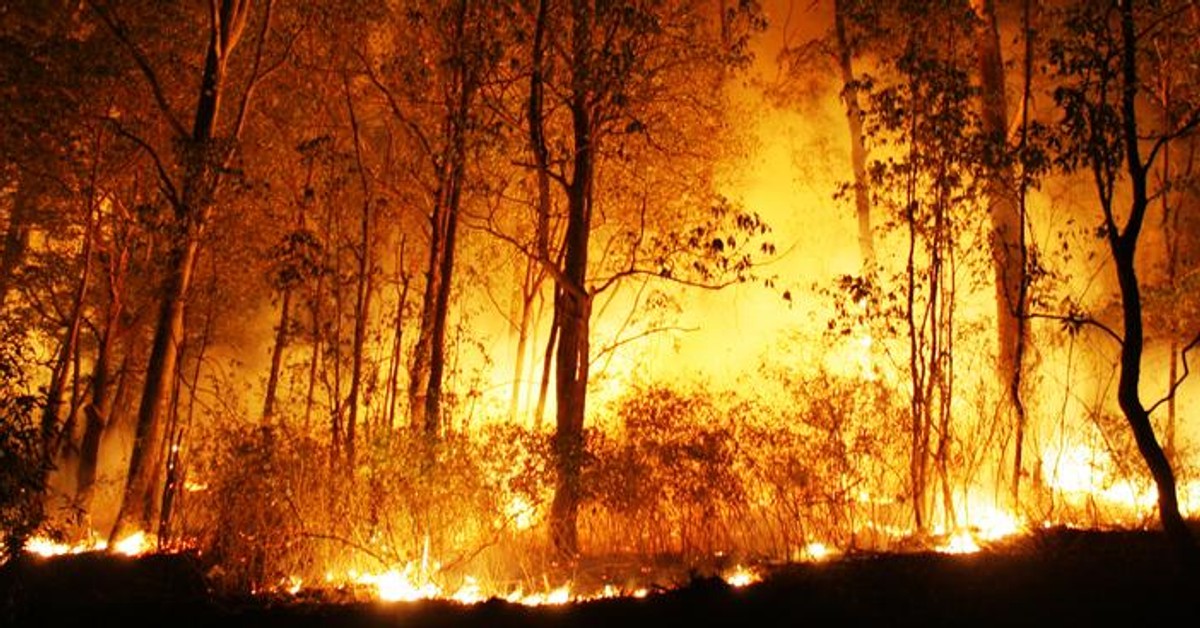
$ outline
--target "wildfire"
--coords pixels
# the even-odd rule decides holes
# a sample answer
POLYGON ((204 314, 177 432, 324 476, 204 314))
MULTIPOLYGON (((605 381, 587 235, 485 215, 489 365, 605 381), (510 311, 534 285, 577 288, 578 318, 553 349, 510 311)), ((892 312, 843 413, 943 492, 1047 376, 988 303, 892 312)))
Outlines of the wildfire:
POLYGON ((947 541, 936 548, 938 552, 950 554, 965 554, 974 553, 980 551, 980 547, 973 536, 968 531, 959 531, 952 535, 947 541))
POLYGON ((108 542, 100 538, 94 533, 88 535, 85 539, 74 542, 65 542, 56 540, 46 536, 35 536, 28 539, 24 548, 25 552, 46 558, 57 556, 106 551, 132 557, 144 554, 152 550, 154 544, 151 538, 143 532, 138 531, 117 542, 110 548, 108 542))
POLYGON ((818 562, 826 560, 832 557, 836 552, 825 544, 820 542, 810 542, 805 547, 802 553, 803 559, 818 562))
POLYGON ((746 567, 739 565, 731 571, 724 575, 724 580, 732 587, 739 588, 751 585, 761 581, 762 579, 761 575, 755 571, 746 567))

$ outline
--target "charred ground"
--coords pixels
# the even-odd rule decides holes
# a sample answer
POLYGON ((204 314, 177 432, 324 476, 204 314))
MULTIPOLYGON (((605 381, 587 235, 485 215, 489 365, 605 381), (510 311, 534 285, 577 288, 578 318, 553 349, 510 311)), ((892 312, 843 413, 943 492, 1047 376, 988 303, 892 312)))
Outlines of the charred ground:
POLYGON ((446 600, 409 603, 353 602, 332 596, 242 596, 217 593, 207 584, 199 558, 184 554, 125 558, 97 553, 46 559, 26 558, 2 567, 4 622, 13 626, 90 625, 337 626, 492 626, 751 625, 952 625, 1144 624, 1197 616, 1200 611, 1200 579, 1183 573, 1161 534, 1145 531, 1090 531, 1052 529, 962 556, 925 552, 850 554, 829 562, 766 567, 762 583, 735 589, 719 578, 696 575, 687 583, 641 599, 615 598, 560 606, 526 607, 495 600, 467 607, 446 600))

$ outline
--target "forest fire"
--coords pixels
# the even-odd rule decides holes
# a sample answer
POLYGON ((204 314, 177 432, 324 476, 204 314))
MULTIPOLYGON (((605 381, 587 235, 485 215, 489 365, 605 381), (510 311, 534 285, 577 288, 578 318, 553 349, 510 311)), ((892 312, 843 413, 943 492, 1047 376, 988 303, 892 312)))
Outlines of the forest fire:
POLYGON ((1200 574, 1200 423, 1191 356, 1200 344, 1200 51, 1200 7, 1186 0, 920 1, 639 0, 92 1, 25 4, 0 11, 0 430, 0 584, 26 569, 143 574, 142 585, 299 608, 328 602, 388 609, 619 608, 620 602, 781 597, 778 581, 852 591, 833 580, 871 568, 956 581, 1005 547, 1035 553, 1045 535, 1157 533, 1181 574, 1200 574))

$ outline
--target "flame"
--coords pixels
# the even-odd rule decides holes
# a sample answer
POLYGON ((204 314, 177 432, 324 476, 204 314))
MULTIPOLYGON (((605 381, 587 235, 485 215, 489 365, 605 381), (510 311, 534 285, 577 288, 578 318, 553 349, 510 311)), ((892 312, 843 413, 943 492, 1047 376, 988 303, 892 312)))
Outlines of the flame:
POLYGON ((137 531, 117 542, 113 546, 114 552, 128 556, 137 556, 146 553, 153 544, 149 536, 141 531, 137 531))
POLYGON ((441 589, 431 582, 414 583, 411 576, 411 564, 402 571, 393 569, 381 574, 366 574, 357 576, 353 579, 360 584, 371 585, 376 589, 377 599, 386 602, 404 601, 408 602, 439 597, 441 593, 441 589))
POLYGON ((140 531, 128 536, 116 543, 110 548, 107 542, 94 532, 89 533, 84 539, 74 542, 59 541, 47 536, 33 536, 27 540, 23 550, 27 553, 46 558, 58 556, 84 553, 109 551, 131 557, 145 554, 152 548, 153 542, 151 537, 140 531))
POLYGON ((804 559, 812 561, 820 562, 830 558, 836 553, 830 547, 823 543, 819 542, 810 542, 805 547, 802 553, 804 559))
POLYGON ((94 543, 90 542, 71 544, 53 540, 47 537, 38 536, 29 538, 24 547, 25 552, 44 557, 50 557, 94 551, 102 551, 108 546, 102 541, 94 543))
POLYGON ((722 578, 731 586, 737 588, 744 587, 759 582, 763 579, 760 574, 753 570, 744 566, 738 565, 731 571, 725 574, 722 578))
POLYGON ((520 495, 513 497, 505 507, 504 512, 506 518, 518 532, 530 529, 538 523, 538 510, 520 495))
POLYGON ((969 532, 963 530, 955 533, 944 543, 937 547, 936 551, 949 554, 967 554, 979 552, 981 548, 977 543, 975 539, 969 532))

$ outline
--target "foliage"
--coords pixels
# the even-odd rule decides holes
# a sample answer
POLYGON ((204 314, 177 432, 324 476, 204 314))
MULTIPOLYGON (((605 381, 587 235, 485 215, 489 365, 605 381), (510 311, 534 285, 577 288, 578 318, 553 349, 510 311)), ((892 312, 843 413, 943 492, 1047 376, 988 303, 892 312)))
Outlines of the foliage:
POLYGON ((702 391, 679 392, 663 386, 629 392, 615 410, 624 425, 619 440, 593 432, 588 441, 593 462, 585 472, 585 484, 592 500, 639 533, 625 539, 624 549, 650 555, 673 552, 691 555, 699 550, 712 551, 714 541, 722 541, 719 531, 725 510, 743 500, 739 479, 734 472, 735 442, 730 424, 722 419, 714 399, 702 391))
POLYGON ((6 559, 13 557, 23 548, 26 540, 38 527, 45 517, 43 501, 47 475, 53 466, 47 451, 48 435, 44 433, 37 419, 37 412, 41 407, 37 396, 29 392, 25 374, 28 362, 21 339, 6 323, 0 331, 0 530, 3 534, 3 552, 0 557, 6 559))

